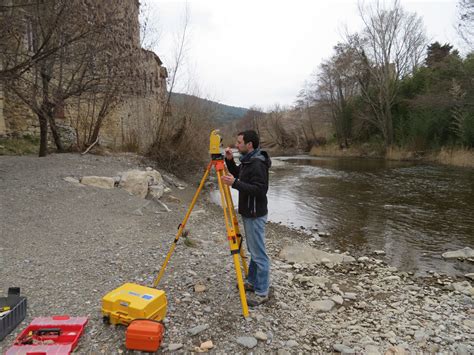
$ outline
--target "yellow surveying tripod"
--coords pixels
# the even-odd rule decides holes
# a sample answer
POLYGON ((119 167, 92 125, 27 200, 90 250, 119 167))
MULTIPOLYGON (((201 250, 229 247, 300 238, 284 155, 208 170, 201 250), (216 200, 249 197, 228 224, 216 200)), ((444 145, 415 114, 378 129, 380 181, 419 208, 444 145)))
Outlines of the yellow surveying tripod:
POLYGON ((245 274, 247 277, 248 271, 244 250, 241 248, 242 240, 242 236, 240 232, 237 217, 234 208, 229 186, 222 183, 221 179, 227 172, 224 162, 224 156, 221 151, 221 138, 217 130, 212 130, 210 137, 210 149, 211 161, 208 165, 203 177, 184 218, 179 226, 178 231, 158 275, 154 281, 153 287, 157 287, 163 275, 168 262, 183 231, 198 197, 213 166, 216 171, 227 232, 231 254, 233 258, 242 308, 243 316, 248 317, 248 308, 239 256, 240 255, 245 274))

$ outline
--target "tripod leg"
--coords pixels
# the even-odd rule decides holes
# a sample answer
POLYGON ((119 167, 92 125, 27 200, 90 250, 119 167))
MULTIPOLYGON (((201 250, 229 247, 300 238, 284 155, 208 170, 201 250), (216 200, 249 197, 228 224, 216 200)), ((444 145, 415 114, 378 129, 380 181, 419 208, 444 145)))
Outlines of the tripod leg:
POLYGON ((173 253, 177 243, 184 230, 185 226, 200 193, 209 174, 212 167, 212 163, 209 164, 206 170, 198 188, 194 196, 186 214, 182 222, 179 226, 178 231, 163 264, 158 275, 154 280, 153 287, 156 288, 160 281, 163 275, 166 268, 168 262, 171 257, 172 253, 173 253))
POLYGON ((226 196, 226 200, 228 201, 228 205, 231 212, 231 218, 233 227, 237 237, 237 242, 239 243, 240 249, 239 247, 241 260, 245 275, 246 277, 248 274, 248 268, 246 260, 247 259, 244 248, 242 248, 242 237, 239 226, 238 221, 233 202, 231 194, 230 189, 227 185, 224 185, 225 194, 226 196))
POLYGON ((231 254, 233 258, 237 280, 243 315, 244 317, 248 317, 249 314, 243 279, 240 263, 239 256, 240 245, 234 228, 232 219, 231 200, 230 191, 228 190, 228 186, 222 183, 221 178, 223 175, 223 171, 216 168, 219 187, 227 232, 231 254))

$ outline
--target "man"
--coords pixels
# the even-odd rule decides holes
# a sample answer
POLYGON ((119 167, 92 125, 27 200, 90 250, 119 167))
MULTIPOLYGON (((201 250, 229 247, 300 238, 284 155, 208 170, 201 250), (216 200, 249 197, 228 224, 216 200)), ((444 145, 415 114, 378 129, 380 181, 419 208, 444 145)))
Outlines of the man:
POLYGON ((249 307, 255 307, 267 301, 269 292, 270 278, 270 260, 266 252, 265 243, 265 225, 267 218, 267 196, 269 176, 268 172, 271 165, 271 161, 267 153, 259 149, 259 138, 256 132, 251 129, 238 134, 236 145, 241 155, 240 160, 241 164, 237 167, 230 148, 225 149, 225 161, 230 174, 222 177, 223 183, 239 191, 238 210, 242 217, 246 238, 247 249, 250 255, 250 260, 247 279, 245 283, 245 290, 252 292, 247 299, 249 307))

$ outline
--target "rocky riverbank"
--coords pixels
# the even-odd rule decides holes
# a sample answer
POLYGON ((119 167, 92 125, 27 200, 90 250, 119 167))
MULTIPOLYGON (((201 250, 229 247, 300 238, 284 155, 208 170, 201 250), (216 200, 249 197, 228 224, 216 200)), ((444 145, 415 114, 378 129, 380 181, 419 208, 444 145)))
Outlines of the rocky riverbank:
MULTIPOLYGON (((397 353, 420 351, 474 353, 474 326, 473 289, 468 279, 456 279, 435 274, 427 278, 419 278, 386 265, 381 250, 365 256, 355 252, 342 254, 325 248, 324 242, 279 225, 269 223, 267 246, 272 259, 272 296, 269 302, 251 311, 249 319, 242 318, 239 298, 235 285, 235 274, 227 243, 222 213, 203 193, 188 223, 189 239, 180 241, 159 287, 167 292, 168 302, 165 337, 160 352, 214 351, 221 353, 267 352, 290 353, 296 352, 397 353)), ((27 319, 0 344, 0 352, 5 351, 19 332, 35 317, 62 314, 89 317, 89 323, 77 349, 77 353, 127 353, 124 344, 124 328, 103 325, 99 302, 106 293, 128 281, 150 286, 166 255, 198 182, 187 185, 175 179, 165 179, 167 189, 158 203, 134 196, 122 189, 101 189, 64 180, 89 175, 114 177, 120 172, 141 167, 137 156, 106 157, 87 155, 62 154, 39 159, 35 157, 0 157, 0 215, 2 220, 0 254, 0 291, 12 286, 20 286, 29 303, 27 319)))

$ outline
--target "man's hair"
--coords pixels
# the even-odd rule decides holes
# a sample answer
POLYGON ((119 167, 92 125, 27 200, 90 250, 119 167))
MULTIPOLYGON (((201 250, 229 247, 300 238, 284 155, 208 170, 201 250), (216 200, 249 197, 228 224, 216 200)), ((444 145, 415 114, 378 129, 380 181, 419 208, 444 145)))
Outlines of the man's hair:
POLYGON ((259 137, 257 133, 253 130, 249 130, 245 131, 238 133, 238 136, 242 135, 244 143, 252 142, 254 150, 255 148, 256 150, 259 146, 259 137))

